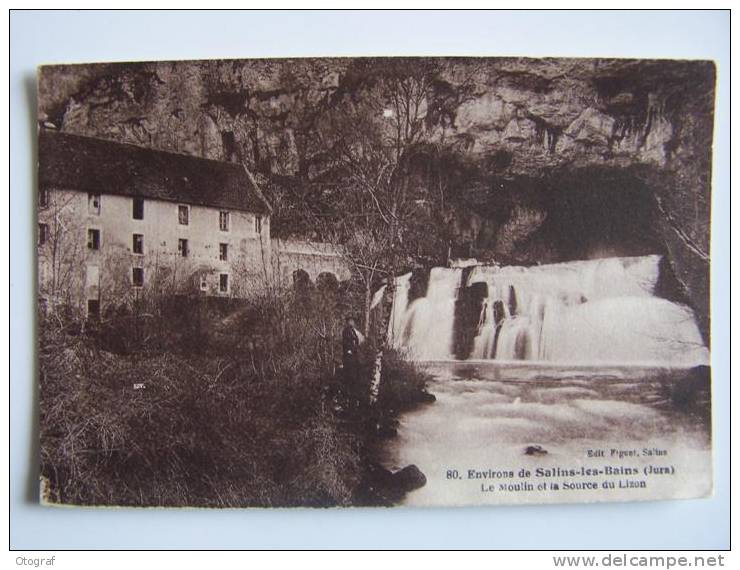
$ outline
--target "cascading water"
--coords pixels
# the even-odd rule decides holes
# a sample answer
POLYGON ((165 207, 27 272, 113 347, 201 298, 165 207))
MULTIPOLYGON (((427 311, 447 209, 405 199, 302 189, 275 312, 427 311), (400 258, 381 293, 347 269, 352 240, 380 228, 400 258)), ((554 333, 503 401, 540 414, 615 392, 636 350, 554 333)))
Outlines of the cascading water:
POLYGON ((395 296, 390 323, 392 327, 391 336, 396 347, 405 349, 411 358, 419 360, 442 359, 452 358, 453 327, 457 294, 461 283, 462 269, 437 268, 431 269, 426 297, 417 298, 409 304, 408 299, 411 273, 397 280, 395 296))
POLYGON ((426 296, 408 303, 410 275, 398 278, 390 327, 395 346, 406 350, 410 358, 418 360, 440 360, 454 358, 454 321, 462 316, 455 311, 460 289, 479 291, 479 297, 468 307, 478 315, 472 324, 472 342, 467 355, 471 359, 517 360, 565 363, 663 363, 680 366, 708 363, 709 358, 691 309, 655 296, 654 292, 659 276, 660 255, 640 257, 610 258, 527 267, 474 266, 468 274, 463 288, 463 269, 434 268, 431 272, 426 296))

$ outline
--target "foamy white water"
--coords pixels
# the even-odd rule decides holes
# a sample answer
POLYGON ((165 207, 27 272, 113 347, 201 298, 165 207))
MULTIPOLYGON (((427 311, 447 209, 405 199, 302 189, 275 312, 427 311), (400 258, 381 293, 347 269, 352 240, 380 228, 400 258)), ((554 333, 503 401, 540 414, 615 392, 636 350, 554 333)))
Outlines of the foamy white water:
MULTIPOLYGON (((445 359, 452 358, 453 328, 457 295, 461 283, 462 273, 459 269, 438 268, 431 269, 426 296, 415 300, 409 304, 399 300, 398 305, 393 307, 392 320, 396 345, 401 346, 416 359, 425 360, 439 358, 445 359)), ((410 274, 400 279, 397 285, 396 298, 407 298, 410 278, 410 274)))
POLYGON ((691 308, 654 296, 654 292, 659 276, 660 255, 638 257, 610 258, 528 267, 475 266, 470 272, 466 283, 462 283, 463 269, 434 268, 431 272, 426 296, 408 303, 410 274, 398 279, 391 322, 394 344, 416 360, 440 360, 453 358, 453 334, 455 323, 455 307, 461 288, 481 284, 485 285, 486 295, 482 302, 470 359, 518 360, 566 363, 631 362, 663 362, 678 366, 708 364, 709 358, 691 308))
MULTIPOLYGON (((634 367, 576 367, 489 363, 436 363, 431 370, 434 378, 429 387, 438 400, 401 415, 398 437, 388 442, 384 461, 390 469, 416 464, 427 477, 427 485, 408 494, 403 504, 420 506, 635 500, 705 496, 711 491, 712 479, 709 415, 675 408, 670 398, 671 384, 684 372, 676 370, 634 367), (537 470, 581 470, 630 469, 632 474, 569 475, 537 476, 537 470), (546 454, 526 455, 527 446, 540 445, 546 454), (592 450, 604 450, 604 457, 588 455, 592 450), (611 450, 636 453, 624 456, 613 455, 611 450), (527 478, 519 475, 523 468, 531 473, 527 478), (559 490, 539 486, 558 484, 559 490), (565 488, 565 483, 585 488, 565 488), (478 479, 480 472, 490 476, 478 479), (584 487, 593 483, 597 488, 584 487)), ((699 409, 708 410, 709 392, 694 394, 699 409)))

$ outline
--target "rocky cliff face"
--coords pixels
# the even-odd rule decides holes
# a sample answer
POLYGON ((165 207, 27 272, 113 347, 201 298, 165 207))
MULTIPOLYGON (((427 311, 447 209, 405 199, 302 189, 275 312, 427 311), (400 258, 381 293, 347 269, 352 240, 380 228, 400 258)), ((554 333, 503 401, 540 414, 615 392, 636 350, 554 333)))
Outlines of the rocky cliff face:
MULTIPOLYGON (((450 183, 449 218, 463 253, 527 263, 609 254, 665 253, 675 281, 668 289, 673 296, 685 295, 700 315, 705 335, 708 330, 708 269, 711 148, 715 70, 709 62, 504 58, 430 60, 435 67, 434 82, 423 102, 425 141, 450 151, 464 167, 450 183)), ((222 160, 243 162, 266 180, 287 182, 288 196, 325 174, 327 165, 323 125, 332 111, 361 95, 383 60, 303 59, 281 60, 116 64, 46 67, 40 77, 39 120, 46 127, 222 160)))

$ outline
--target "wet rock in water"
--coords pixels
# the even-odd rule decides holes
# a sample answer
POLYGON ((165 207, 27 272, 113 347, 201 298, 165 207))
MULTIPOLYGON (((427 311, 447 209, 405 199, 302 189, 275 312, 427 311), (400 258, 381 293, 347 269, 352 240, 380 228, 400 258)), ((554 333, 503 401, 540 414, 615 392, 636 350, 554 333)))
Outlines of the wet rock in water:
POLYGON ((512 317, 517 315, 517 299, 516 290, 514 286, 510 284, 509 291, 509 310, 512 317))
POLYGON ((549 452, 540 445, 530 445, 525 448, 524 453, 525 455, 536 456, 541 456, 545 455, 549 452))
POLYGON ((367 469, 362 493, 366 504, 388 506, 399 503, 403 498, 405 494, 426 485, 426 478, 416 465, 410 465, 394 472, 378 464, 370 464, 367 469))
POLYGON ((427 481, 426 477, 416 465, 412 464, 394 473, 393 474, 393 483, 400 491, 407 492, 423 487, 427 481))
POLYGON ((419 268, 413 270, 409 282, 408 301, 411 302, 419 298, 426 297, 429 281, 431 268, 419 268))
POLYGON ((432 403, 436 401, 436 395, 432 394, 425 391, 423 392, 422 392, 419 398, 420 402, 425 403, 432 403))
POLYGON ((497 326, 504 320, 505 316, 505 311, 503 301, 499 300, 495 300, 493 307, 493 312, 494 322, 497 326))

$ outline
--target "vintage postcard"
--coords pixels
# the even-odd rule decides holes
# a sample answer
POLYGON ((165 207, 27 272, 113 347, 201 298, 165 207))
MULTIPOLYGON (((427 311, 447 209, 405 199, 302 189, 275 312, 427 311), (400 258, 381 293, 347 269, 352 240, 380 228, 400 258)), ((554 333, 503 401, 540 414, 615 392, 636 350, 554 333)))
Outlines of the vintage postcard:
POLYGON ((709 249, 715 66, 711 61, 407 57, 272 59, 80 64, 41 67, 38 80, 38 304, 41 464, 41 499, 44 504, 159 507, 440 506, 647 500, 706 497, 712 493, 709 249))

